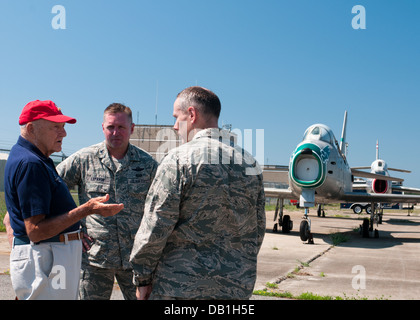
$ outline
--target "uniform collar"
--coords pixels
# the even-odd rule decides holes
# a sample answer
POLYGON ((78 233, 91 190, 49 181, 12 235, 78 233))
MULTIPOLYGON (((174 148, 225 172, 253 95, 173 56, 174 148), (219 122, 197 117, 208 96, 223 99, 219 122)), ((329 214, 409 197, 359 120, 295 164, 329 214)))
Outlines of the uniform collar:
POLYGON ((203 137, 207 137, 212 138, 219 137, 222 130, 218 128, 207 128, 201 130, 195 134, 192 140, 197 139, 199 139, 203 137))
MULTIPOLYGON (((101 158, 110 157, 109 151, 108 150, 106 146, 106 141, 103 141, 103 142, 99 144, 98 152, 98 156, 101 158)), ((128 157, 130 159, 133 157, 134 153, 134 147, 133 147, 130 142, 128 145, 128 149, 126 154, 124 157, 124 158, 128 157)))
POLYGON ((106 147, 106 143, 104 140, 100 145, 99 143, 98 153, 98 157, 102 159, 110 157, 109 153, 106 147))
MULTIPOLYGON (((106 146, 106 141, 103 141, 103 142, 99 144, 98 155, 102 162, 111 168, 115 167, 114 166, 113 161, 106 146)), ((124 166, 134 159, 134 152, 133 147, 129 142, 127 152, 123 159, 122 164, 122 166, 124 166)))
POLYGON ((212 139, 215 139, 222 142, 227 143, 225 142, 230 142, 232 135, 229 131, 218 128, 208 128, 200 131, 196 133, 192 140, 199 139, 205 137, 212 139))

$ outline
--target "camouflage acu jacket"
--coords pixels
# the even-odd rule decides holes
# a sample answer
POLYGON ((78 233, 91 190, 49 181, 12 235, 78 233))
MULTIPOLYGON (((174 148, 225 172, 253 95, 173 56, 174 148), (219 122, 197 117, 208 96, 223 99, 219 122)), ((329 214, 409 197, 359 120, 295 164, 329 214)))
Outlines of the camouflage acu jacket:
POLYGON ((261 170, 253 157, 240 148, 231 146, 229 133, 216 129, 205 129, 196 134, 192 141, 170 151, 160 164, 146 199, 144 216, 139 230, 136 236, 131 258, 135 275, 134 280, 137 286, 153 283, 152 294, 191 299, 245 299, 250 297, 255 284, 256 276, 257 257, 265 232, 265 200, 261 170))
POLYGON ((112 217, 104 217, 97 215, 90 215, 82 223, 86 228, 87 233, 94 239, 91 249, 83 255, 83 262, 99 267, 108 268, 130 268, 129 259, 135 236, 143 216, 145 199, 149 188, 157 169, 157 162, 146 152, 130 144, 126 156, 121 160, 121 165, 118 169, 108 153, 104 142, 82 149, 69 157, 57 166, 57 171, 70 188, 77 185, 80 204, 87 202, 90 198, 102 196, 108 193, 110 197, 109 203, 124 203, 124 210, 112 217))

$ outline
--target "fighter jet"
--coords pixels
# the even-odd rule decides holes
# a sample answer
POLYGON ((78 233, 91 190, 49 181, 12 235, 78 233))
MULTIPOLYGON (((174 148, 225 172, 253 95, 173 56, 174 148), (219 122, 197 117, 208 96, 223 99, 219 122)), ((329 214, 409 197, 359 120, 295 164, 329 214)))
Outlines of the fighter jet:
MULTIPOLYGON (((353 190, 359 190, 370 193, 386 194, 407 192, 411 194, 420 194, 420 189, 418 188, 406 187, 402 185, 402 179, 398 180, 396 177, 394 181, 389 181, 378 178, 376 179, 362 179, 356 183, 353 184, 353 190)), ((379 142, 377 139, 376 146, 376 160, 372 162, 371 166, 354 167, 355 170, 361 170, 370 169, 370 172, 376 174, 386 176, 390 176, 389 171, 394 171, 406 173, 411 173, 411 171, 403 169, 390 168, 385 161, 379 158, 379 142)), ((369 215, 371 212, 371 205, 367 203, 353 203, 350 208, 356 213, 360 213, 364 208, 369 215)), ((382 221, 383 207, 378 204, 376 209, 379 213, 379 223, 383 222, 382 221)))
MULTIPOLYGON (((411 195, 371 192, 361 193, 353 190, 353 183, 356 176, 384 181, 403 181, 403 179, 362 171, 349 166, 346 155, 347 144, 346 140, 347 112, 345 110, 341 139, 339 144, 330 128, 323 124, 313 124, 304 133, 303 141, 297 145, 291 156, 288 169, 289 189, 265 188, 266 197, 278 198, 274 220, 279 216, 278 225, 282 226, 282 231, 286 233, 292 229, 293 223, 288 215, 283 215, 283 209, 284 199, 299 199, 299 206, 305 209, 305 213, 300 224, 300 237, 302 241, 314 242, 311 231, 311 221, 308 215, 310 208, 317 204, 348 202, 368 202, 374 209, 377 203, 415 203, 420 202, 420 195, 411 195)), ((372 210, 371 218, 364 221, 360 231, 364 237, 369 237, 373 229, 373 225, 376 220, 375 210, 372 210)), ((277 222, 274 227, 275 232, 277 229, 277 222)), ((379 231, 375 230, 376 237, 379 231)))

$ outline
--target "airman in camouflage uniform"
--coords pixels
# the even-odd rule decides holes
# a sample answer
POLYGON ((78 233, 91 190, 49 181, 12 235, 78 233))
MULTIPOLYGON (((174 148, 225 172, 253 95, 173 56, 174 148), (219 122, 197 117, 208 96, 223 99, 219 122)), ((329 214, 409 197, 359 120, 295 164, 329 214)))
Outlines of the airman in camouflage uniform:
POLYGON ((255 284, 256 277, 257 255, 262 243, 265 231, 265 200, 261 170, 254 158, 240 147, 232 146, 230 133, 217 129, 217 121, 220 111, 220 103, 216 95, 207 89, 192 86, 180 93, 174 105, 175 130, 179 130, 181 121, 185 121, 186 135, 189 142, 170 151, 160 164, 146 199, 145 212, 135 241, 130 260, 134 270, 134 282, 138 286, 137 297, 143 299, 174 299, 246 299, 250 297, 255 284), (216 106, 212 116, 216 121, 199 122, 207 117, 206 105, 216 106))
POLYGON ((95 215, 90 216, 82 223, 88 236, 93 239, 92 247, 83 254, 82 266, 83 272, 80 288, 81 299, 110 299, 115 276, 121 289, 125 299, 136 299, 135 293, 136 289, 132 282, 132 271, 129 259, 135 236, 138 229, 143 215, 145 198, 157 168, 157 162, 146 152, 128 143, 125 156, 119 160, 112 158, 108 140, 104 142, 82 149, 69 157, 58 166, 57 170, 69 187, 77 186, 80 204, 87 202, 91 198, 106 194, 110 195, 109 203, 124 203, 124 208, 117 216, 106 218, 95 215))

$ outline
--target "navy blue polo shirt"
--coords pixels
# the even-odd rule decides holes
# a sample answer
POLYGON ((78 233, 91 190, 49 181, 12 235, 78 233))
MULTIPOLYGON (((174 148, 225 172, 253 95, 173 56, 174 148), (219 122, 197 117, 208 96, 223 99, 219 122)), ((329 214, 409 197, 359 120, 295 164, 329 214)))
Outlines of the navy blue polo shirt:
MULTIPOLYGON (((24 219, 41 214, 45 214, 47 218, 57 216, 68 212, 77 207, 71 195, 67 186, 58 174, 52 160, 44 155, 37 147, 20 136, 18 140, 11 150, 5 168, 4 181, 6 206, 9 213, 11 226, 14 231, 14 236, 18 237, 27 235, 24 223, 24 219)), ((78 231, 80 223, 78 222, 62 232, 78 231)))

